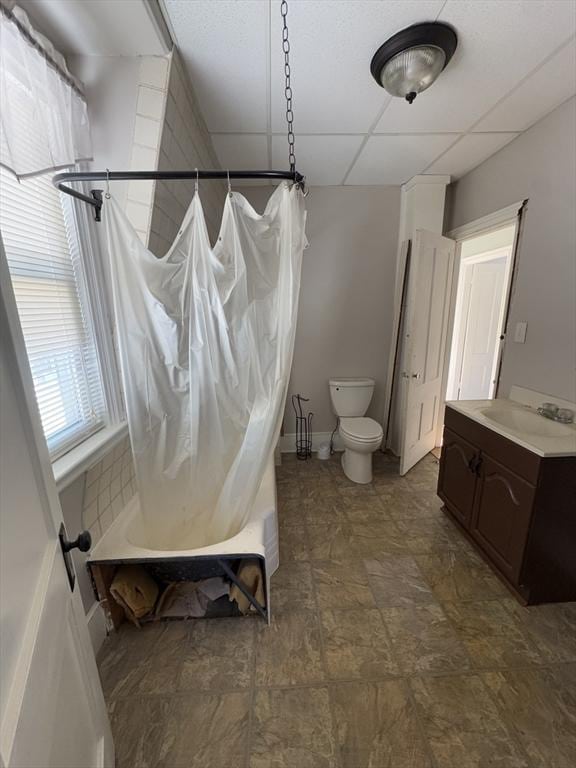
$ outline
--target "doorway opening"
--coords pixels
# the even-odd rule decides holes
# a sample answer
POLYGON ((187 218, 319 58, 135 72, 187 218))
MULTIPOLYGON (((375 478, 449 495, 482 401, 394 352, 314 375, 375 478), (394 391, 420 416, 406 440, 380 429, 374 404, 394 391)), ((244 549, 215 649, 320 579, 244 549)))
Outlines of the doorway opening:
POLYGON ((516 232, 516 221, 496 230, 476 235, 461 241, 459 251, 459 266, 452 338, 450 349, 446 393, 446 400, 478 400, 493 399, 497 393, 497 385, 513 268, 514 247, 516 232))

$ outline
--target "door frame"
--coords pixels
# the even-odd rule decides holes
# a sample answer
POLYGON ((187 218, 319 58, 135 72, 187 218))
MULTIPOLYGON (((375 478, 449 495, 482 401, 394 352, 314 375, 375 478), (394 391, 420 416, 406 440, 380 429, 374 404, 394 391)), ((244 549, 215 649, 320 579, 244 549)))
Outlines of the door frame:
POLYGON ((497 357, 494 393, 494 398, 498 397, 503 354, 508 333, 509 317, 518 264, 518 257, 523 219, 527 209, 528 199, 524 199, 449 231, 446 236, 456 241, 456 249, 450 296, 450 301, 442 387, 442 400, 440 404, 436 437, 436 447, 442 446, 443 421, 446 398, 450 356, 453 340, 456 304, 461 262, 461 253, 463 241, 500 229, 507 225, 515 224, 515 229, 506 295, 504 317, 502 325, 502 334, 497 357))

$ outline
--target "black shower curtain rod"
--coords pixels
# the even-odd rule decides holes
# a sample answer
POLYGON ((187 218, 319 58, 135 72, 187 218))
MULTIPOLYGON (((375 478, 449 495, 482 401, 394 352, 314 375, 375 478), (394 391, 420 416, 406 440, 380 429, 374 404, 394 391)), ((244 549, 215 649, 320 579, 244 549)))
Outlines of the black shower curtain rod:
POLYGON ((55 175, 52 180, 53 185, 59 190, 86 203, 95 208, 95 221, 101 221, 103 190, 99 189, 92 189, 89 196, 68 186, 63 182, 84 181, 100 181, 155 180, 175 181, 182 180, 199 180, 218 179, 222 180, 247 179, 290 180, 298 184, 304 185, 305 177, 295 170, 286 171, 268 170, 238 170, 234 171, 218 170, 194 170, 185 171, 113 171, 77 172, 62 172, 55 175))

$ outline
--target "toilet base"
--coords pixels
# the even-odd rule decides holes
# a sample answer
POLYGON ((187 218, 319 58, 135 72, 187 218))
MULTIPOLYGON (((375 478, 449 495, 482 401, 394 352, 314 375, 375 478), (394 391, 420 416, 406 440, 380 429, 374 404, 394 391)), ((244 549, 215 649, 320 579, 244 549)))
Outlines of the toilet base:
POLYGON ((368 453, 360 453, 346 448, 342 456, 342 467, 346 477, 352 481, 359 484, 366 484, 372 482, 372 452, 368 453))

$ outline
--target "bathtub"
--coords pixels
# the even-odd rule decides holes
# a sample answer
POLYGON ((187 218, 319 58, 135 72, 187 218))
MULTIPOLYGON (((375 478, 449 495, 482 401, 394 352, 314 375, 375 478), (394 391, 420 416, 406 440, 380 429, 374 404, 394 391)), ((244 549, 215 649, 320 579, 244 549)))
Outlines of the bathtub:
POLYGON ((142 534, 143 521, 141 515, 138 494, 134 496, 92 549, 88 558, 89 567, 108 565, 144 563, 166 563, 188 567, 202 562, 208 565, 212 561, 221 563, 225 569, 231 561, 248 558, 261 560, 266 588, 266 618, 270 622, 270 579, 279 566, 278 527, 274 464, 271 456, 247 523, 238 533, 224 541, 192 549, 180 550, 165 550, 150 548, 139 544, 146 538, 142 534))

